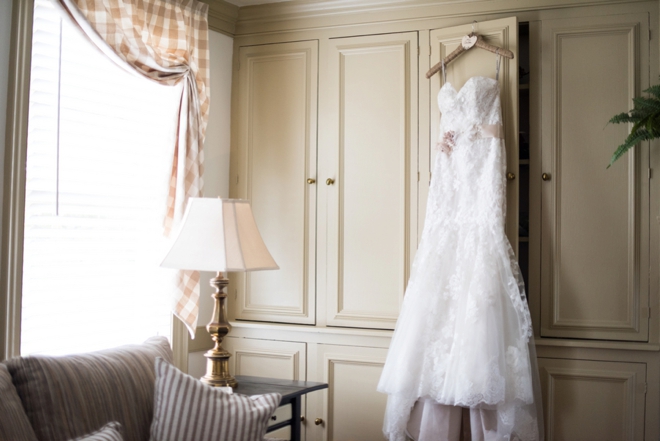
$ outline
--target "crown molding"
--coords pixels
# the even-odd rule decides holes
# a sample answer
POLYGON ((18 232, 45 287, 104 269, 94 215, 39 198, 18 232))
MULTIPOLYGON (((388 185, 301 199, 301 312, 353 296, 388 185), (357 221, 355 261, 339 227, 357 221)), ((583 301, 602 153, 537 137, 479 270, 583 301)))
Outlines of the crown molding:
POLYGON ((200 0, 209 5, 208 21, 210 29, 227 35, 231 37, 264 34, 276 32, 318 29, 341 26, 454 17, 471 16, 500 13, 532 11, 614 4, 647 2, 649 0, 529 0, 523 2, 519 0, 294 0, 239 7, 224 0, 200 0))
POLYGON ((456 17, 513 12, 534 11, 549 9, 572 8, 599 5, 640 3, 648 0, 529 0, 525 1, 515 0, 294 0, 281 2, 247 6, 239 8, 234 35, 239 36, 255 35, 275 32, 317 29, 364 24, 456 17))
POLYGON ((237 21, 239 14, 239 7, 223 0, 200 0, 209 5, 208 15, 209 29, 225 34, 231 37, 235 35, 237 21))

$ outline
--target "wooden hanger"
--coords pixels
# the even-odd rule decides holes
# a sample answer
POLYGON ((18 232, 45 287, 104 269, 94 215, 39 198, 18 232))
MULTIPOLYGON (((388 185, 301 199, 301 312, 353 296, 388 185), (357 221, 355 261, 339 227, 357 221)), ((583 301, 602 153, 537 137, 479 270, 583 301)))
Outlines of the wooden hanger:
POLYGON ((443 62, 445 66, 463 53, 474 47, 478 47, 497 54, 509 59, 513 59, 514 55, 512 51, 495 46, 486 42, 481 35, 478 35, 474 32, 471 33, 463 37, 462 43, 452 52, 441 61, 434 65, 426 74, 426 78, 429 78, 442 69, 443 62), (476 41, 472 42, 471 39, 476 38, 476 41))

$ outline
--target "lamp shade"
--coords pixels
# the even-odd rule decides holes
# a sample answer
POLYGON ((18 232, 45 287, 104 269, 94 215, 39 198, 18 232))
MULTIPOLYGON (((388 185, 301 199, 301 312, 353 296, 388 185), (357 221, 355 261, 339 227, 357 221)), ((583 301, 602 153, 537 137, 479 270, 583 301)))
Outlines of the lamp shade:
POLYGON ((209 198, 190 198, 185 212, 180 230, 171 248, 161 264, 162 267, 206 271, 236 272, 275 269, 279 268, 267 249, 259 232, 248 200, 209 198))

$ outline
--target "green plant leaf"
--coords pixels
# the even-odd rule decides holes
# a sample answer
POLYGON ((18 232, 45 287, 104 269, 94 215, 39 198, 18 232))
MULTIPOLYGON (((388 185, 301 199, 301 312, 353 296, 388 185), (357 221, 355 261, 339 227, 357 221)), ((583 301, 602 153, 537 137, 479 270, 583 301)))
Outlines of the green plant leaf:
POLYGON ((633 98, 633 108, 628 112, 618 114, 612 117, 608 123, 617 124, 625 123, 632 124, 630 132, 622 144, 618 146, 611 158, 608 168, 629 150, 640 142, 660 138, 660 84, 656 84, 643 91, 649 96, 642 96, 633 98))
POLYGON ((644 111, 644 110, 654 112, 660 111, 660 101, 656 98, 652 98, 639 97, 632 99, 636 109, 644 111))
POLYGON ((629 113, 620 113, 620 114, 613 116, 609 121, 609 123, 613 123, 617 124, 622 123, 633 123, 639 120, 637 119, 639 118, 634 117, 629 113))
POLYGON ((621 145, 617 148, 612 156, 609 164, 606 168, 610 168, 612 164, 622 156, 629 150, 639 143, 645 141, 653 139, 659 137, 645 129, 641 128, 632 132, 621 145))
POLYGON ((645 90, 643 91, 646 93, 648 93, 658 98, 660 98, 660 84, 658 84, 653 86, 652 86, 645 90))

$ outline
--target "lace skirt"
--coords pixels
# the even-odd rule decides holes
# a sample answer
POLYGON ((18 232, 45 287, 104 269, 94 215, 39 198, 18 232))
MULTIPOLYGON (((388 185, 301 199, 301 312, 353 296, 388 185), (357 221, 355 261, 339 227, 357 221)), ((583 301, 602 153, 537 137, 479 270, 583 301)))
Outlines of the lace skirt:
POLYGON ((452 226, 446 224, 428 228, 418 250, 404 302, 378 388, 380 392, 389 394, 384 431, 391 441, 403 441, 412 406, 421 398, 439 404, 491 411, 487 420, 498 422, 490 429, 493 437, 483 439, 534 441, 542 439, 542 424, 540 392, 530 317, 525 298, 524 287, 514 255, 503 231, 496 224, 491 228, 466 228, 465 224, 452 226))

